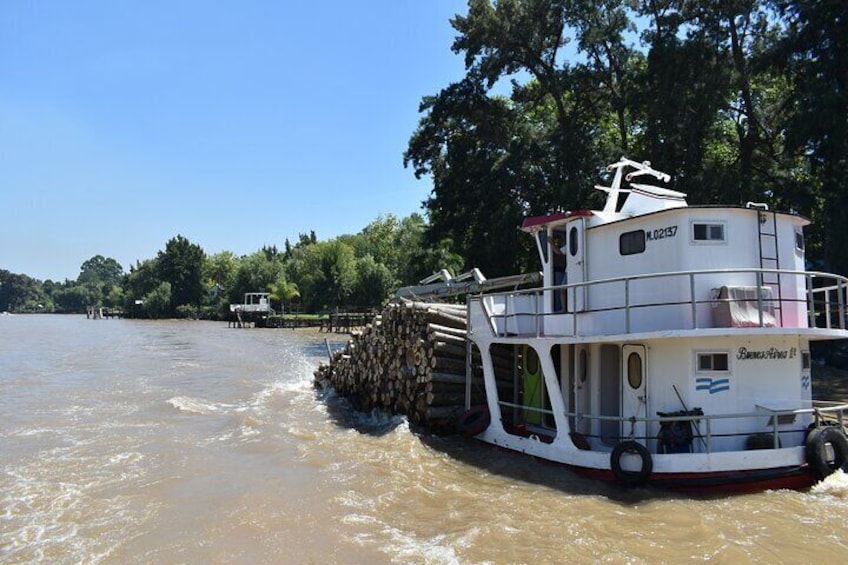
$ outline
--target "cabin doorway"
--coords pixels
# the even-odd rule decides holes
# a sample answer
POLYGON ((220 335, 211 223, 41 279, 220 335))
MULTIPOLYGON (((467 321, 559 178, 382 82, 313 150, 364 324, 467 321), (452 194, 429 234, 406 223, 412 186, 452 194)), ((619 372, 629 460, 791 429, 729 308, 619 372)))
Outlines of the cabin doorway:
POLYGON ((575 421, 573 427, 578 433, 589 436, 592 432, 592 420, 584 416, 592 413, 591 402, 592 398, 591 391, 592 383, 590 362, 591 364, 590 352, 588 346, 577 346, 576 351, 571 356, 574 367, 574 403, 575 421))
MULTIPOLYGON (((566 276, 569 284, 586 282, 585 219, 581 217, 568 224, 567 246, 566 253, 566 276)), ((568 298, 573 312, 581 312, 587 310, 587 301, 586 290, 584 286, 578 286, 568 291, 568 298)))
POLYGON ((600 422, 601 439, 607 445, 613 446, 621 442, 621 420, 620 422, 622 404, 621 399, 622 380, 621 361, 621 349, 618 345, 608 344, 602 344, 600 348, 599 371, 600 383, 600 415, 605 417, 600 422))
POLYGON ((621 384, 622 396, 622 407, 621 414, 623 418, 621 434, 622 438, 631 438, 643 444, 647 444, 647 427, 645 421, 627 421, 631 418, 647 418, 647 396, 646 348, 642 345, 624 345, 622 349, 622 380, 621 384))

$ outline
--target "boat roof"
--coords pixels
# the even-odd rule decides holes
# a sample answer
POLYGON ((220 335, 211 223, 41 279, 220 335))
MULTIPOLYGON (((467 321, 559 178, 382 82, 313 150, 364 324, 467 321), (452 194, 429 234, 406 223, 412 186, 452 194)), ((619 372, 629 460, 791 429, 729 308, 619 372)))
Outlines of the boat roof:
MULTIPOLYGON (((639 163, 623 157, 618 162, 608 166, 607 170, 615 173, 611 186, 594 185, 596 189, 607 193, 607 199, 603 210, 577 210, 538 216, 525 217, 521 227, 524 232, 534 233, 544 229, 565 224, 578 217, 595 217, 594 227, 679 208, 750 209, 769 210, 765 204, 749 203, 745 206, 737 205, 701 205, 690 207, 686 200, 687 194, 659 186, 641 183, 631 182, 633 178, 646 175, 652 176, 663 182, 669 182, 670 176, 652 168, 649 161, 639 163), (619 201, 620 194, 626 194, 626 198, 619 208, 619 201), (628 183, 625 187, 621 186, 624 180, 628 183), (626 173, 626 169, 633 169, 626 173)), ((811 221, 797 214, 791 213, 771 212, 800 218, 802 225, 808 225, 811 221)))
POLYGON ((564 224, 572 218, 593 216, 594 212, 589 210, 578 210, 562 213, 558 213, 540 216, 526 217, 522 223, 521 230, 528 232, 534 232, 546 227, 564 224))

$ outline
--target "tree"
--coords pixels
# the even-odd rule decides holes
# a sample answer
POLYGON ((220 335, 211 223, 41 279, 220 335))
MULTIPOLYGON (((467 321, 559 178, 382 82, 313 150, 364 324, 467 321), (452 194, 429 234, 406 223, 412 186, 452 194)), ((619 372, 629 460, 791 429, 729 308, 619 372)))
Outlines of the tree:
POLYGON ((284 275, 284 265, 281 254, 270 257, 264 250, 260 249, 252 254, 240 259, 238 263, 238 268, 232 287, 228 289, 231 303, 241 303, 245 293, 254 292, 261 292, 272 287, 284 275))
POLYGON ((137 261, 135 266, 130 266, 130 271, 124 283, 124 311, 133 317, 142 314, 142 310, 136 302, 143 301, 148 294, 158 287, 161 282, 159 275, 158 258, 144 260, 143 262, 137 261))
POLYGON ((322 269, 320 251, 316 243, 304 246, 295 246, 292 251, 292 255, 285 267, 287 279, 296 283, 300 293, 301 301, 308 310, 315 312, 325 307, 321 299, 322 294, 321 289, 325 282, 325 275, 322 269))
POLYGON ((239 265, 239 261, 231 251, 224 251, 205 257, 203 267, 203 275, 204 287, 208 292, 207 297, 210 308, 210 315, 225 316, 229 308, 228 294, 236 285, 236 281, 239 265))
POLYGON ((843 231, 848 222, 848 194, 844 187, 845 172, 848 168, 848 64, 848 5, 838 0, 796 0, 776 2, 788 30, 775 52, 775 60, 785 63, 784 69, 792 87, 792 114, 788 122, 787 145, 800 154, 809 167, 813 178, 807 186, 819 189, 813 195, 821 205, 820 212, 814 213, 816 236, 820 242, 822 258, 827 268, 842 274, 848 274, 848 244, 843 231))
POLYGON ((67 313, 81 313, 85 312, 88 306, 99 306, 102 302, 102 295, 99 283, 93 282, 81 284, 72 284, 55 291, 53 298, 56 309, 60 312, 67 313))
POLYGON ((506 99, 489 97, 477 80, 467 79, 442 90, 436 97, 426 97, 420 109, 425 112, 404 156, 406 166, 412 163, 417 177, 428 175, 433 179, 433 193, 425 203, 430 221, 426 241, 429 246, 443 240, 453 241, 458 253, 468 261, 467 267, 479 267, 489 276, 510 274, 522 269, 523 251, 529 250, 529 241, 518 232, 517 228, 525 214, 550 210, 554 189, 559 183, 548 182, 557 173, 548 166, 556 161, 544 149, 544 131, 533 142, 535 124, 525 118, 524 113, 506 99))
POLYGON ((144 310, 149 318, 161 318, 173 315, 172 306, 173 302, 171 283, 162 280, 156 288, 145 296, 144 301, 144 310))
POLYGON ((190 305, 199 306, 205 295, 205 290, 203 284, 203 269, 205 254, 200 246, 192 243, 182 235, 178 235, 167 242, 165 250, 158 253, 158 262, 159 278, 171 286, 170 293, 171 303, 167 313, 171 316, 179 305, 190 305))
POLYGON ((298 286, 294 283, 287 280, 284 273, 274 284, 269 287, 271 291, 270 297, 271 299, 280 303, 280 311, 282 314, 285 310, 285 305, 293 299, 300 296, 298 286))
POLYGON ((23 274, 17 274, 4 270, 0 270, 0 311, 39 310, 38 305, 44 306, 44 296, 41 284, 38 280, 23 274))
POLYGON ((351 293, 350 301, 359 308, 375 308, 383 305, 395 287, 395 279, 388 267, 384 264, 376 261, 372 256, 368 255, 356 261, 356 280, 351 293))
POLYGON ((343 241, 334 240, 295 247, 291 259, 286 267, 289 280, 297 283, 304 305, 311 311, 348 306, 356 280, 356 259, 353 247, 343 241))
POLYGON ((77 283, 96 282, 109 286, 119 284, 124 274, 122 266, 113 258, 105 258, 101 255, 97 255, 82 263, 80 270, 80 274, 77 279, 77 283))
POLYGON ((352 294, 356 280, 355 255, 352 247, 337 240, 317 244, 321 257, 321 269, 324 274, 324 284, 322 290, 322 303, 327 307, 333 308, 346 306, 352 294))
POLYGON ((453 242, 446 238, 434 244, 419 248, 411 255, 406 274, 404 284, 413 285, 425 278, 443 269, 455 275, 462 272, 465 262, 462 257, 455 253, 453 242))

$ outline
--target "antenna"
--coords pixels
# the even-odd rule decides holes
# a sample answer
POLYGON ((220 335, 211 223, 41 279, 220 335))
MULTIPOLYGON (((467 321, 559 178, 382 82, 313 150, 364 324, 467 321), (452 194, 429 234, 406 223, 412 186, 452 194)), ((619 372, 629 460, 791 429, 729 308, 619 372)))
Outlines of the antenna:
POLYGON ((620 192, 630 192, 626 189, 621 189, 621 183, 623 172, 625 167, 631 167, 635 169, 627 174, 625 178, 628 182, 633 178, 648 174, 666 183, 670 181, 670 175, 663 173, 652 168, 650 161, 645 161, 641 163, 628 159, 622 156, 618 162, 607 166, 607 171, 610 172, 616 171, 610 187, 604 187, 596 184, 594 188, 604 191, 608 193, 607 200, 602 212, 615 212, 617 207, 620 192))

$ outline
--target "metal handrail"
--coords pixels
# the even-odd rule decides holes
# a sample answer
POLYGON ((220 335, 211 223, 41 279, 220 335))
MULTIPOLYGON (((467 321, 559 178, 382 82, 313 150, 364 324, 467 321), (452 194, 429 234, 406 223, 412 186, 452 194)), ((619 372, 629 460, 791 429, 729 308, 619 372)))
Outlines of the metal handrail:
MULTIPOLYGON (((779 416, 786 415, 800 415, 811 414, 815 415, 815 423, 819 426, 824 421, 823 415, 835 416, 838 427, 845 429, 846 423, 845 415, 848 410, 848 404, 814 401, 813 407, 788 410, 773 410, 743 413, 719 414, 693 414, 677 416, 649 417, 633 417, 596 415, 574 412, 564 412, 565 418, 577 418, 593 420, 635 423, 639 422, 650 423, 689 422, 697 430, 696 435, 703 439, 706 453, 712 453, 712 439, 716 437, 737 437, 749 435, 753 432, 742 432, 727 434, 712 434, 712 421, 717 420, 770 417, 772 421, 771 425, 775 449, 779 448, 779 439, 780 435, 803 433, 804 429, 795 429, 779 430, 779 416), (705 421, 706 433, 702 434, 698 425, 701 420, 705 421)), ((499 405, 522 410, 554 415, 553 410, 521 405, 504 401, 498 401, 499 405)), ((643 439, 654 439, 654 436, 647 436, 643 439)))
POLYGON ((806 279, 806 298, 763 298, 759 292, 756 299, 760 328, 765 324, 764 312, 767 304, 795 304, 806 303, 809 327, 817 327, 816 320, 819 315, 824 315, 822 322, 825 328, 832 329, 834 324, 831 293, 835 293, 838 306, 836 324, 839 330, 846 330, 845 316, 846 292, 848 288, 848 278, 830 273, 811 271, 795 271, 775 269, 743 268, 739 269, 713 269, 680 271, 633 275, 516 291, 482 294, 469 297, 470 300, 481 301, 495 334, 507 333, 497 331, 496 319, 508 320, 526 316, 534 316, 537 336, 543 326, 540 322, 547 316, 567 314, 573 316, 573 335, 577 335, 577 316, 595 312, 614 311, 625 311, 625 332, 630 333, 631 310, 654 307, 690 305, 692 317, 691 328, 698 329, 697 306, 701 304, 714 304, 728 302, 749 302, 753 300, 723 299, 696 299, 696 277, 721 275, 754 274, 759 284, 764 273, 774 273, 784 276, 800 276, 806 279), (571 298, 570 304, 574 304, 578 289, 612 284, 624 284, 623 305, 580 311, 546 312, 539 305, 539 297, 545 293, 565 291, 571 298), (632 281, 661 279, 671 277, 689 277, 689 299, 672 300, 654 303, 634 304, 632 300, 632 281), (533 310, 529 312, 510 312, 508 297, 535 296, 533 310), (491 298, 503 297, 504 311, 501 315, 490 313, 482 301, 482 297, 491 298), (827 279, 835 282, 829 285, 813 287, 813 279, 827 279), (816 311, 817 298, 823 305, 823 309, 816 311))

